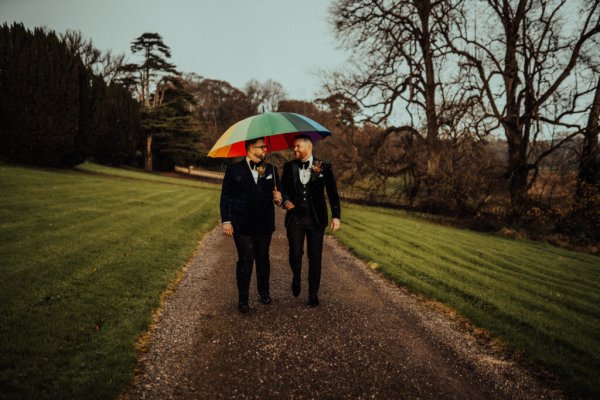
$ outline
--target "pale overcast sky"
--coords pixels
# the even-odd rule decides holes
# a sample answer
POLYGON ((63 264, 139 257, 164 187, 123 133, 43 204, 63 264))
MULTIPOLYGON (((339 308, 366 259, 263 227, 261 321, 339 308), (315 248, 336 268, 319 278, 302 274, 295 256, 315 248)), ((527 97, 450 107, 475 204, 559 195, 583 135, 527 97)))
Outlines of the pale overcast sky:
POLYGON ((28 28, 43 26, 61 33, 68 29, 80 30, 85 38, 92 39, 96 47, 102 50, 112 49, 114 53, 127 53, 134 62, 129 49, 130 43, 143 32, 158 32, 172 51, 172 62, 183 72, 194 72, 206 78, 225 80, 241 89, 252 77, 262 82, 270 78, 282 83, 290 98, 312 100, 321 86, 314 72, 318 70, 330 70, 343 66, 346 55, 338 46, 327 20, 331 0, 101 0, 0 0, 0 23, 22 22, 28 28))

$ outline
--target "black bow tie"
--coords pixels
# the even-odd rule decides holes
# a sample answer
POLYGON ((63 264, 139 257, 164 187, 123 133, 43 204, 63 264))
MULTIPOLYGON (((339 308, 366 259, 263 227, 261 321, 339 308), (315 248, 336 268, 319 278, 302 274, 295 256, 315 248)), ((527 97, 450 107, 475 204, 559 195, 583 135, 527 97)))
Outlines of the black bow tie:
POLYGON ((298 164, 300 169, 308 169, 308 168, 310 164, 310 160, 308 161, 301 162, 301 160, 298 164))
POLYGON ((251 169, 254 170, 257 168, 255 167, 259 167, 263 165, 263 161, 255 162, 251 160, 250 159, 249 164, 251 169))

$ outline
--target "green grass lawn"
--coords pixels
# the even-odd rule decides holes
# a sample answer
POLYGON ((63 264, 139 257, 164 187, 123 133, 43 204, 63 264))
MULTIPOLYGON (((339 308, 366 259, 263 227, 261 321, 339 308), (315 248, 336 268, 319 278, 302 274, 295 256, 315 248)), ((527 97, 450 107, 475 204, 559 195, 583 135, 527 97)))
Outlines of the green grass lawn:
MULTIPOLYGON (((48 170, 0 164, 0 272, 3 284, 0 293, 0 398, 114 398, 131 379, 136 360, 135 339, 147 329, 151 313, 159 305, 159 297, 191 255, 199 238, 217 222, 220 186, 86 163, 74 170, 48 170)), ((343 228, 336 236, 362 258, 379 264, 385 274, 409 288, 453 307, 475 324, 486 329, 513 348, 526 350, 527 355, 559 374, 574 394, 600 396, 600 257, 561 250, 544 243, 509 239, 436 225, 399 211, 344 205, 343 228)))
POLYGON ((137 355, 135 347, 136 339, 147 329, 152 311, 159 305, 160 295, 175 278, 192 254, 200 237, 214 226, 218 217, 220 186, 89 164, 81 166, 84 171, 36 169, 0 164, 0 272, 2 279, 0 294, 0 398, 89 398, 106 399, 115 398, 132 377, 137 355))
POLYGON ((478 326, 486 329, 510 347, 525 351, 530 358, 539 362, 559 375, 574 395, 600 397, 600 257, 563 250, 544 243, 512 239, 436 225, 410 216, 405 212, 358 206, 346 204, 343 211, 343 228, 335 235, 357 255, 365 260, 378 263, 386 275, 412 290, 451 306, 478 326))
POLYGON ((88 172, 96 174, 110 175, 110 176, 163 183, 175 184, 179 186, 185 186, 196 187, 220 191, 220 185, 217 185, 197 180, 166 177, 156 172, 141 172, 141 171, 129 168, 114 168, 89 162, 86 162, 75 167, 76 170, 88 172))

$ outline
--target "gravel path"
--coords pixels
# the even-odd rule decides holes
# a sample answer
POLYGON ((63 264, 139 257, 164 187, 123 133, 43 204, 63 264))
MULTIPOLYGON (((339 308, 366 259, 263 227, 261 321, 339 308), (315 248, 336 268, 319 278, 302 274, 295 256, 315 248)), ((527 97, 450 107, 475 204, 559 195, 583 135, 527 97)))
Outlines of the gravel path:
POLYGON ((249 398, 253 399, 276 398, 361 398, 394 399, 405 398, 448 399, 563 398, 559 391, 550 389, 531 373, 477 339, 464 323, 382 278, 346 251, 331 237, 326 237, 319 308, 306 307, 306 265, 303 266, 303 290, 300 298, 294 298, 290 291, 291 273, 287 260, 287 243, 282 216, 278 215, 278 225, 271 246, 271 293, 274 304, 267 306, 259 304, 253 275, 249 315, 237 313, 237 293, 235 283, 236 246, 217 227, 203 239, 183 278, 157 315, 147 350, 141 354, 134 383, 123 394, 123 398, 140 399, 200 398, 249 398))

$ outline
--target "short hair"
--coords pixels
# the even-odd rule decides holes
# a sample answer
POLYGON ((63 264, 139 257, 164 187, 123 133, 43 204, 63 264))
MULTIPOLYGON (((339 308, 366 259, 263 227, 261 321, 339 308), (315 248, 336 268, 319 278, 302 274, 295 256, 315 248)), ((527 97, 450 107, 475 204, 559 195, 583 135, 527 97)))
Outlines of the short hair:
POLYGON ((258 140, 264 140, 263 137, 258 137, 258 138, 247 140, 245 142, 245 147, 246 151, 248 150, 250 146, 255 144, 258 140))
POLYGON ((305 140, 309 141, 311 144, 313 143, 312 139, 309 135, 305 134, 299 134, 295 136, 294 140, 299 140, 297 139, 305 140))

